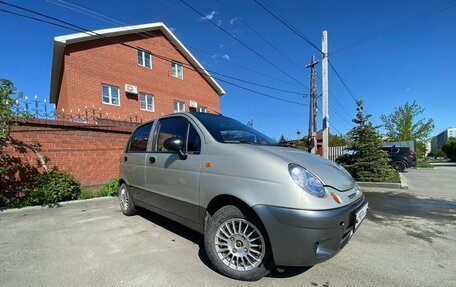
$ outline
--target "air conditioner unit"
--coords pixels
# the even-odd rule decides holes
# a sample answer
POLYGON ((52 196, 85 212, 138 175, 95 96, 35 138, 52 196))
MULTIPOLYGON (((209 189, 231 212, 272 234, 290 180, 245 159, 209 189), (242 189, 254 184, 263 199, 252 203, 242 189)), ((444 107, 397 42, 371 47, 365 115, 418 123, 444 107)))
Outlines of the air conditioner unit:
POLYGON ((189 104, 189 106, 193 108, 197 108, 197 102, 195 101, 190 101, 189 104))
POLYGON ((137 86, 131 85, 129 84, 125 84, 125 89, 126 93, 133 94, 137 94, 138 92, 137 86))

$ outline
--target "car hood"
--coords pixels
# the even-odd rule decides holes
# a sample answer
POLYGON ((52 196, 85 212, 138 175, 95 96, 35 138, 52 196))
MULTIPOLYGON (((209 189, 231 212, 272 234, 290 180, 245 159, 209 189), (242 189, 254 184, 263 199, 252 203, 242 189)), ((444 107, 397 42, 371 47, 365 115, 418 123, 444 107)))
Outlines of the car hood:
POLYGON ((287 162, 297 164, 305 168, 313 173, 320 178, 325 186, 330 186, 340 191, 352 189, 355 185, 353 178, 336 163, 319 156, 308 153, 298 149, 276 146, 272 146, 250 145, 251 148, 254 148, 263 152, 280 158, 287 162))

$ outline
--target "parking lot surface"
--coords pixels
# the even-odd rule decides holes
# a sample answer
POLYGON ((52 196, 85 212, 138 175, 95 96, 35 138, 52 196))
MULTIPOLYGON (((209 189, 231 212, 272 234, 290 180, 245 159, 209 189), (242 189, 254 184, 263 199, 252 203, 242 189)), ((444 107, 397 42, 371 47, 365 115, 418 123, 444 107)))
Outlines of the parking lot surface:
POLYGON ((456 204, 452 199, 426 198, 414 195, 412 189, 406 192, 369 190, 365 193, 370 201, 370 213, 349 244, 334 258, 322 264, 309 268, 288 268, 275 270, 271 275, 256 282, 242 282, 227 278, 212 270, 202 248, 202 236, 169 220, 149 212, 142 212, 139 216, 126 217, 121 214, 115 197, 80 202, 56 208, 26 209, 0 213, 0 286, 325 286, 456 286, 456 204))

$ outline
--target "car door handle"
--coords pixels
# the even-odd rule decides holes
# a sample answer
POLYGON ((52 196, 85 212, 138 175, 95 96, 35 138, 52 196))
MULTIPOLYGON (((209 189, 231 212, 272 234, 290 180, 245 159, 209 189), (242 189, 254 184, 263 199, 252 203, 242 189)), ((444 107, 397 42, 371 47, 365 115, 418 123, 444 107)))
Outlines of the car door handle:
POLYGON ((149 158, 149 162, 150 164, 154 164, 156 162, 156 158, 152 156, 150 157, 149 158))

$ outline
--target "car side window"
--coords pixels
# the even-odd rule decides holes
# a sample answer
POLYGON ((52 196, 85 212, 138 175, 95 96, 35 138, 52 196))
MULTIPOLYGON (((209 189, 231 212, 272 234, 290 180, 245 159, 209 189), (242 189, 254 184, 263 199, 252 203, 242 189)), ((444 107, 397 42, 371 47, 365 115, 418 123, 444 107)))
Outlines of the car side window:
POLYGON ((159 152, 165 152, 167 151, 163 144, 166 139, 175 137, 180 139, 184 142, 184 146, 186 146, 186 142, 189 122, 185 118, 181 117, 172 117, 170 118, 166 118, 159 121, 158 131, 156 139, 155 150, 159 152))
POLYGON ((200 152, 201 150, 201 139, 198 133, 195 128, 192 124, 189 124, 188 140, 187 151, 189 153, 194 153, 196 154, 200 152))
POLYGON ((127 152, 146 152, 150 133, 153 122, 151 122, 142 126, 141 126, 135 130, 131 138, 129 143, 127 152))

